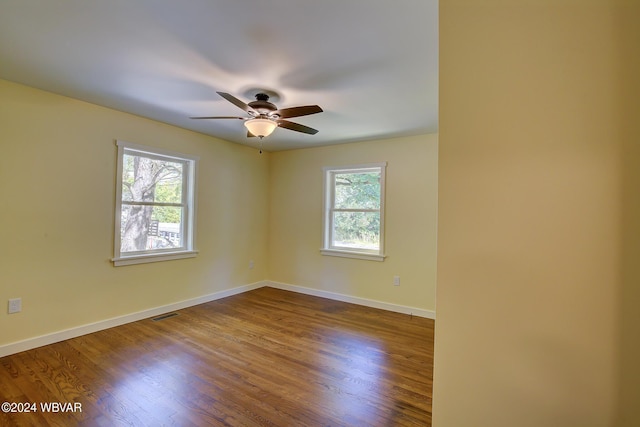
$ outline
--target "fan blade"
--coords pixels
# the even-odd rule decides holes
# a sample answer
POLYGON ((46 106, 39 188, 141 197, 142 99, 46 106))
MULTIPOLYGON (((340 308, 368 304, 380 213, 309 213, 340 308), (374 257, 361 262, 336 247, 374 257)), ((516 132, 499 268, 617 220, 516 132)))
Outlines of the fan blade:
POLYGON ((279 126, 280 127, 308 134, 315 134, 319 131, 318 130, 296 123, 285 120, 277 120, 277 122, 279 126))
POLYGON ((243 110, 247 112, 252 111, 252 109, 249 105, 238 99, 230 94, 222 92, 217 92, 217 93, 228 101, 232 103, 243 110))
POLYGON ((282 118, 290 118, 308 115, 323 112, 322 108, 317 105, 310 105, 306 106, 303 106, 287 108, 279 110, 274 113, 278 114, 282 118))
POLYGON ((190 117, 190 119, 238 119, 242 120, 247 119, 243 117, 231 116, 212 116, 210 117, 190 117))

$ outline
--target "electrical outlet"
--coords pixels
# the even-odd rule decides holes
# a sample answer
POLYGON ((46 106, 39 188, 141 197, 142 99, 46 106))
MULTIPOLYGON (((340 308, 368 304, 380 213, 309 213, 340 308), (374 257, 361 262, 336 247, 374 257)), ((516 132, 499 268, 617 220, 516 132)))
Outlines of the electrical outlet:
POLYGON ((395 286, 399 286, 400 284, 400 276, 394 276, 393 279, 393 285, 395 286))
POLYGON ((251 260, 249 262, 249 269, 253 269, 254 267, 254 262, 255 261, 251 260))
POLYGON ((16 298, 12 299, 8 299, 8 313, 11 314, 17 313, 21 311, 21 298, 16 298))

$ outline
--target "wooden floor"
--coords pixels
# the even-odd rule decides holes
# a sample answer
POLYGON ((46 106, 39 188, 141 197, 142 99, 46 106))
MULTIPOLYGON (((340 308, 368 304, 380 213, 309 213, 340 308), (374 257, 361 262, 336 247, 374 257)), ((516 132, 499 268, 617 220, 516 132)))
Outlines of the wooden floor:
POLYGON ((431 426, 434 321, 270 288, 256 290, 178 311, 178 315, 158 321, 147 319, 9 356, 0 359, 0 402, 13 402, 13 410, 29 410, 33 412, 0 412, 0 426, 125 426, 337 426, 431 426), (60 402, 65 405, 57 408, 49 402, 60 402))

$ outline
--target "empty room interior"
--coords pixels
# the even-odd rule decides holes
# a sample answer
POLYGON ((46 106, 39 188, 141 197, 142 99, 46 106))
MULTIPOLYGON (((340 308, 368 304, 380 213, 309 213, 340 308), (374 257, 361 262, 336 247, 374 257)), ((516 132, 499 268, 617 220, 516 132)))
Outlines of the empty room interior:
POLYGON ((640 425, 640 150, 640 3, 633 0, 551 0, 520 2, 457 0, 224 2, 216 1, 57 2, 7 0, 0 4, 0 303, 0 425, 354 426, 630 427, 640 425))

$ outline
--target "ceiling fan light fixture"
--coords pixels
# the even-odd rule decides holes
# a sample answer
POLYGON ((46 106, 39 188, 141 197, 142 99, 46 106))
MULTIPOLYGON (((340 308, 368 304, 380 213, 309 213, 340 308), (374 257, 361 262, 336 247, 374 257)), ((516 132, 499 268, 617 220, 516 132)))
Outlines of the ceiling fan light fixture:
POLYGON ((244 125, 252 135, 262 138, 270 135, 275 129, 278 125, 275 121, 263 118, 256 118, 245 121, 244 125))

